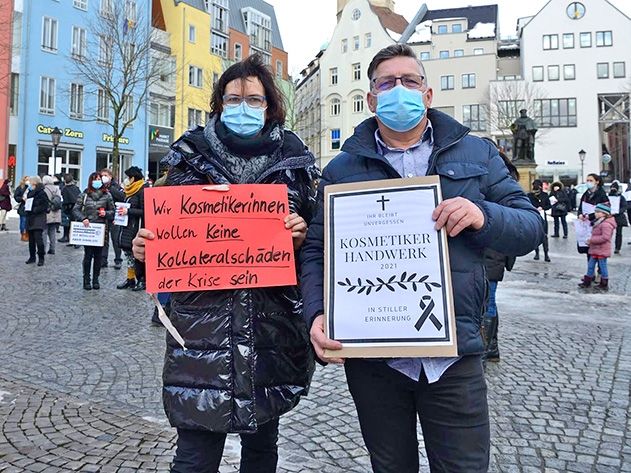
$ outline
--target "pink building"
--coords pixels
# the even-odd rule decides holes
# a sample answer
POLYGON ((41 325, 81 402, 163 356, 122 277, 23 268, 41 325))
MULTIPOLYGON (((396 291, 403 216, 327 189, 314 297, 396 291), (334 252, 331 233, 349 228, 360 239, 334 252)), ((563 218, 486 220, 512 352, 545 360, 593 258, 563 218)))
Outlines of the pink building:
POLYGON ((0 0, 0 108, 0 183, 9 176, 9 155, 8 144, 9 122, 9 106, 11 90, 11 60, 12 26, 13 0, 0 0))

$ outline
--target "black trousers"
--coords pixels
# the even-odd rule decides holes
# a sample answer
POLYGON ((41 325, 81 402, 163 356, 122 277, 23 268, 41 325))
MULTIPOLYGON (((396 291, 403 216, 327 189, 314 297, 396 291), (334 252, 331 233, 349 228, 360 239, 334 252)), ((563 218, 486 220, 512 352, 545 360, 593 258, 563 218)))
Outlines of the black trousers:
POLYGON ((117 263, 122 263, 122 259, 121 250, 119 246, 119 236, 121 229, 121 227, 110 222, 108 222, 106 226, 105 236, 103 249, 102 253, 101 260, 104 265, 108 263, 109 251, 109 244, 111 239, 113 250, 115 255, 114 262, 117 263))
POLYGON ((348 385, 356 406, 363 437, 370 455, 373 473, 419 473, 419 446, 417 440, 417 416, 420 421, 431 473, 486 473, 489 465, 490 435, 486 387, 481 356, 465 356, 449 368, 437 382, 429 384, 423 372, 418 383, 390 367, 384 362, 359 359, 346 359, 345 366, 348 385))
POLYGON ((45 254, 45 247, 43 237, 43 230, 39 229, 33 230, 28 230, 29 238, 29 255, 30 259, 35 259, 36 253, 36 249, 38 257, 43 258, 45 254))
MULTIPOLYGON (((217 473, 223 453, 226 438, 226 434, 213 432, 178 429, 177 449, 172 467, 171 473, 217 473)), ((257 433, 247 434, 241 434, 241 452, 240 473, 275 473, 278 459, 277 446, 279 421, 276 419, 259 426, 257 433)))
POLYGON ((92 266, 93 271, 92 274, 94 281, 98 281, 100 275, 101 267, 101 259, 103 247, 84 246, 83 270, 83 274, 84 278, 90 278, 90 267, 92 266))
POLYGON ((566 218, 566 214, 562 216, 555 216, 553 217, 554 221, 554 233, 552 233, 556 236, 559 236, 559 223, 560 221, 563 231, 563 235, 567 237, 568 233, 568 227, 566 218))
POLYGON ((622 246, 622 235, 623 229, 624 227, 620 225, 616 227, 615 242, 615 250, 620 251, 622 246))

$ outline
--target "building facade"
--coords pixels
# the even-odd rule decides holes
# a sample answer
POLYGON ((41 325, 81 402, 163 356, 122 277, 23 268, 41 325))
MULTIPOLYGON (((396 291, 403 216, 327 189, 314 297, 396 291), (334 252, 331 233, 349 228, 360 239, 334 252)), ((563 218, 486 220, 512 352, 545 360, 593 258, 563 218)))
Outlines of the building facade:
MULTIPOLYGON (((99 118, 111 111, 102 91, 95 90, 88 80, 73 68, 73 56, 91 54, 97 57, 104 52, 103 42, 89 36, 91 22, 98 22, 100 16, 109 14, 107 8, 111 3, 106 1, 66 0, 42 0, 37 2, 16 2, 15 10, 21 21, 21 48, 13 51, 13 65, 18 74, 15 88, 19 89, 17 114, 12 121, 11 137, 15 139, 16 163, 17 175, 71 173, 82 185, 86 185, 89 172, 110 166, 113 140, 111 127, 99 118), (52 146, 51 133, 56 126, 62 132, 61 141, 55 153, 52 146)), ((119 139, 121 170, 134 164, 144 169, 147 153, 146 126, 146 109, 142 106, 135 121, 119 139)), ((127 0, 128 27, 149 27, 139 22, 148 20, 148 15, 139 14, 134 0, 127 0)))
POLYGON ((13 0, 0 0, 0 45, 0 183, 6 178, 10 178, 9 168, 14 169, 13 163, 14 157, 9 163, 9 124, 11 93, 11 82, 12 78, 11 59, 12 30, 13 16, 13 0))
POLYGON ((631 177, 629 148, 631 64, 629 49, 631 42, 631 19, 605 0, 574 2, 562 0, 552 0, 520 29, 521 63, 522 78, 539 91, 541 96, 535 99, 533 116, 539 127, 535 150, 538 174, 549 180, 560 179, 568 183, 583 182, 585 174, 593 172, 600 173, 607 180, 617 178, 626 181, 631 177), (584 163, 579 160, 579 150, 586 151, 584 163))
POLYGON ((296 86, 294 105, 294 109, 295 123, 294 128, 296 132, 304 141, 307 146, 316 157, 319 166, 322 166, 321 157, 322 125, 321 120, 321 115, 322 111, 320 98, 321 94, 320 59, 323 53, 322 49, 309 64, 306 68, 301 71, 301 77, 296 86))

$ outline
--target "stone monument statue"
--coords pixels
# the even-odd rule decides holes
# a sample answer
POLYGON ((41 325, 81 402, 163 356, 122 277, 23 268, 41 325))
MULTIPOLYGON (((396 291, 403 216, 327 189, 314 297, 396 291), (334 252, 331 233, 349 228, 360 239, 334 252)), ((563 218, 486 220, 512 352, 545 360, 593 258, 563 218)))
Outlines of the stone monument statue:
POLYGON ((534 163, 535 161, 534 151, 535 145, 535 135, 537 131, 536 123, 531 118, 527 116, 527 109, 520 109, 520 115, 510 127, 513 135, 513 161, 528 163, 534 163))

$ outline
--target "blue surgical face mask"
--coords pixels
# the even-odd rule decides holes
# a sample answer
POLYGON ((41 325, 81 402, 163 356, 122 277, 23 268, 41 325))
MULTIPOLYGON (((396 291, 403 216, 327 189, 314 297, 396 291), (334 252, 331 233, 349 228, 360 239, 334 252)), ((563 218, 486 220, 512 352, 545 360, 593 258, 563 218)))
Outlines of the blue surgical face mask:
POLYGON ((92 187, 97 190, 101 188, 102 186, 102 181, 98 180, 96 180, 92 182, 92 187))
POLYGON ((402 85, 398 85, 393 88, 377 95, 377 103, 376 116, 385 126, 397 132, 406 132, 417 126, 422 120, 426 112, 426 108, 423 99, 424 93, 415 89, 408 89, 402 85))
POLYGON ((221 121, 229 130, 238 135, 244 137, 248 137, 253 136, 260 132, 265 123, 265 108, 256 108, 250 107, 245 101, 235 107, 224 107, 220 117, 221 121))
POLYGON ((593 189, 595 187, 595 183, 591 182, 587 182, 586 184, 588 189, 593 189))

